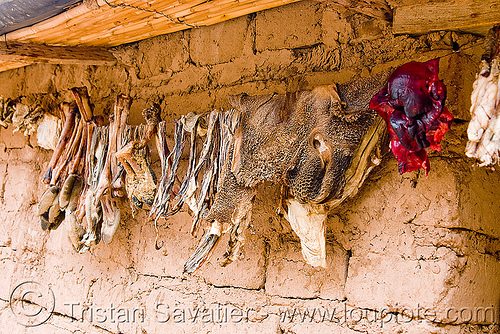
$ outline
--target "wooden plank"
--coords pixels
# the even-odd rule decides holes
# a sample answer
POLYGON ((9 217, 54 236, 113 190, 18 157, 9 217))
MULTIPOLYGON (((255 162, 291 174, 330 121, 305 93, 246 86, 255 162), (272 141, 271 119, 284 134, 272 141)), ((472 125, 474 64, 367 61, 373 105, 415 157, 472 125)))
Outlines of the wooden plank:
POLYGON ((104 48, 95 47, 55 46, 50 46, 38 44, 24 43, 10 43, 0 42, 0 62, 38 63, 67 64, 90 65, 114 65, 117 59, 108 51, 104 48))
POLYGON ((423 34, 434 31, 447 30, 454 30, 484 34, 494 25, 500 23, 500 0, 448 0, 448 1, 414 4, 406 6, 397 7, 394 9, 393 30, 394 34, 423 34))

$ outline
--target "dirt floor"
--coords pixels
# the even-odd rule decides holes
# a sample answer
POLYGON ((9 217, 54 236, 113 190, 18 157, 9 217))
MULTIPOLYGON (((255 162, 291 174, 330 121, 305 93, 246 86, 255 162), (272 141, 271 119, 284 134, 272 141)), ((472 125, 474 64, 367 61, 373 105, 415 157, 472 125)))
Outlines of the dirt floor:
MULTIPOLYGON (((170 121, 189 112, 199 113, 228 108, 227 96, 242 93, 253 95, 309 89, 323 84, 340 83, 382 72, 410 61, 426 61, 440 56, 440 75, 448 89, 447 105, 456 119, 442 145, 444 150, 430 154, 431 170, 427 178, 422 172, 398 173, 396 160, 388 152, 355 197, 330 213, 327 224, 327 269, 310 267, 302 258, 299 241, 287 221, 276 214, 280 189, 271 183, 259 186, 246 243, 238 261, 224 268, 217 263, 225 248, 218 248, 210 261, 193 275, 182 274, 183 265, 201 238, 189 235, 191 220, 187 208, 161 224, 160 235, 165 247, 155 251, 155 227, 144 210, 132 218, 129 202, 122 203, 122 221, 111 245, 100 244, 85 254, 75 254, 62 228, 49 233, 41 230, 35 207, 46 187, 41 181, 53 151, 39 147, 35 133, 27 137, 10 127, 0 130, 0 313, 0 332, 21 333, 398 333, 500 333, 500 226, 495 219, 500 215, 498 203, 500 172, 473 166, 464 153, 472 87, 483 50, 481 37, 461 33, 439 32, 421 36, 393 35, 388 22, 324 3, 304 1, 213 25, 162 36, 112 49, 119 62, 113 67, 77 66, 40 64, 0 73, 0 95, 6 98, 21 98, 26 105, 40 104, 47 112, 56 114, 57 103, 73 100, 69 88, 86 85, 97 114, 108 115, 118 94, 128 94, 133 100, 130 124, 142 123, 141 110, 153 102, 160 103, 164 120, 170 121), (42 319, 47 312, 29 304, 24 314, 10 308, 9 300, 22 290, 40 292, 39 299, 52 301, 54 311, 49 319, 42 319), (35 314, 44 323, 35 327, 25 327, 26 315, 35 314), (459 45, 461 52, 452 51, 453 44, 459 45)), ((158 156, 154 155, 154 171, 159 172, 158 156)), ((186 169, 187 153, 180 167, 186 169)))

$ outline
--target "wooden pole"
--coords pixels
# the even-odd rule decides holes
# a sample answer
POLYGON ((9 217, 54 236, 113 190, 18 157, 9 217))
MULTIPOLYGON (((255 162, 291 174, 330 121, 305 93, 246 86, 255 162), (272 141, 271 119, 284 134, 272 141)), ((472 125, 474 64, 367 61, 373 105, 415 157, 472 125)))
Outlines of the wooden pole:
POLYGON ((0 62, 7 62, 32 63, 39 62, 43 63, 62 64, 95 65, 115 65, 116 59, 110 52, 103 48, 91 47, 73 47, 67 46, 63 47, 55 46, 49 46, 37 44, 5 43, 0 43, 0 62))
POLYGON ((450 0, 396 7, 394 11, 393 32, 396 34, 424 34, 432 31, 449 30, 456 30, 484 35, 494 25, 500 23, 500 0, 465 0, 459 1, 450 0))

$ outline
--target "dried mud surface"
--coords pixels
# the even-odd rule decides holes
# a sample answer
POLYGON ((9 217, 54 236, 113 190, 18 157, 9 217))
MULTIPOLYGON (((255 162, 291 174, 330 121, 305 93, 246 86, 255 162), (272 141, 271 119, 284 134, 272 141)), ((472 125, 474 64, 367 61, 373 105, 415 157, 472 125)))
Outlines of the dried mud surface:
MULTIPOLYGON (((145 211, 132 218, 128 203, 123 203, 122 221, 112 244, 101 244, 85 254, 74 254, 62 228, 49 233, 41 230, 36 215, 36 204, 46 187, 40 182, 52 152, 38 147, 35 136, 28 137, 0 128, 0 305, 0 332, 23 333, 430 333, 499 333, 500 312, 500 234, 498 201, 500 174, 493 170, 476 168, 464 155, 470 94, 482 51, 480 36, 443 32, 419 36, 393 35, 387 22, 327 4, 304 1, 210 26, 159 37, 112 49, 119 62, 112 67, 36 65, 0 73, 0 95, 11 98, 23 97, 29 103, 39 102, 51 113, 59 102, 72 100, 68 88, 87 85, 97 114, 109 114, 117 94, 129 94, 133 100, 130 124, 142 123, 140 111, 153 101, 161 104, 163 118, 170 121, 189 112, 203 113, 216 108, 228 108, 227 96, 240 93, 259 94, 310 89, 321 84, 340 83, 384 71, 410 61, 425 61, 441 56, 440 75, 448 88, 447 106, 457 120, 443 142, 443 151, 431 154, 431 170, 428 178, 418 171, 399 176, 395 159, 387 153, 355 197, 330 214, 327 223, 327 269, 314 268, 303 262, 299 241, 287 222, 276 213, 280 189, 268 183, 259 187, 246 244, 238 261, 222 269, 217 260, 223 255, 224 238, 209 263, 192 275, 182 275, 182 266, 200 240, 189 235, 191 220, 186 209, 165 222, 159 231, 165 246, 159 251, 154 249, 155 230, 145 211), (8 306, 12 291, 25 281, 34 281, 54 291, 55 307, 52 317, 39 327, 22 326, 24 318, 8 306), (462 52, 452 52, 454 43, 462 52)), ((160 168, 155 154, 155 172, 160 168)), ((186 169, 187 153, 181 167, 186 169)))

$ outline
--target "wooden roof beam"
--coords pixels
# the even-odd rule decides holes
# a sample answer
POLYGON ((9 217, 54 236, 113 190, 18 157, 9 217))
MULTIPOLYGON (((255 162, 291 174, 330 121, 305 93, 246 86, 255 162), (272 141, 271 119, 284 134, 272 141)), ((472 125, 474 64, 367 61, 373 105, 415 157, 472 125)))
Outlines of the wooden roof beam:
MULTIPOLYGON (((10 66, 10 68, 25 66, 34 63, 66 64, 81 65, 112 65, 116 64, 117 60, 107 49, 99 47, 69 46, 51 46, 39 44, 27 43, 0 42, 0 63, 18 64, 18 66, 10 66)), ((9 67, 0 66, 0 71, 9 69, 9 67)))
POLYGON ((500 23, 500 0, 449 0, 437 2, 420 3, 404 6, 394 8, 393 31, 396 34, 412 34, 416 35, 428 33, 433 31, 448 30, 467 32, 485 35, 490 28, 496 24, 500 23))

